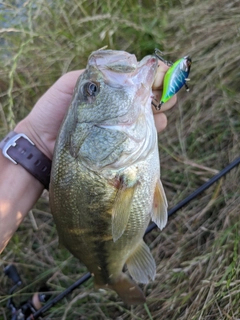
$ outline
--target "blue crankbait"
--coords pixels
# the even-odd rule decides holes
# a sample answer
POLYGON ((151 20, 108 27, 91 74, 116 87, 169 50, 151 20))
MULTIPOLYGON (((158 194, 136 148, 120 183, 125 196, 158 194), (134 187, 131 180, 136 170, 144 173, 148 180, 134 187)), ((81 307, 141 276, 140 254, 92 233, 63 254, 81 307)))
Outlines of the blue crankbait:
POLYGON ((174 95, 184 86, 185 86, 187 91, 189 91, 189 88, 186 82, 190 80, 188 77, 190 72, 191 63, 192 63, 191 59, 188 55, 180 59, 173 63, 166 61, 158 54, 162 52, 161 51, 157 49, 155 49, 155 56, 162 61, 170 67, 166 73, 164 78, 163 85, 163 90, 161 99, 159 104, 152 103, 156 109, 156 110, 160 110, 162 104, 166 102, 174 95))

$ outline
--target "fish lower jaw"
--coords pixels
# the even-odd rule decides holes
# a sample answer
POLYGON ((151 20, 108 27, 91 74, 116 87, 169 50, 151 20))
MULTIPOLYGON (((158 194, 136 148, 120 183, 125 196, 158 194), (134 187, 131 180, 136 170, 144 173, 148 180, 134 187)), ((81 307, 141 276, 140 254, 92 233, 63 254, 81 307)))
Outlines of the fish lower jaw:
POLYGON ((135 120, 132 121, 120 122, 116 124, 109 124, 105 123, 101 124, 97 124, 96 126, 102 128, 115 130, 122 131, 121 128, 126 127, 130 127, 137 121, 135 120))

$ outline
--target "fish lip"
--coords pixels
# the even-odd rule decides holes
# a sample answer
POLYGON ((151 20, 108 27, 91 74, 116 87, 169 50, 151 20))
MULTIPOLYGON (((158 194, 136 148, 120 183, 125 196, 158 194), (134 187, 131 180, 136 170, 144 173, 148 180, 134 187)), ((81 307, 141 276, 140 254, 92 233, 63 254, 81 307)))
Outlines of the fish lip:
POLYGON ((144 82, 142 83, 146 86, 144 87, 152 88, 152 86, 156 76, 158 65, 158 59, 156 56, 152 55, 147 55, 149 56, 145 56, 141 61, 139 61, 138 69, 143 67, 147 67, 148 68, 146 77, 144 82), (145 85, 148 84, 149 84, 149 86, 145 85))
POLYGON ((148 55, 146 56, 139 61, 138 64, 139 64, 138 67, 141 67, 143 65, 148 65, 148 67, 153 66, 155 65, 156 69, 158 65, 158 58, 154 55, 148 55))

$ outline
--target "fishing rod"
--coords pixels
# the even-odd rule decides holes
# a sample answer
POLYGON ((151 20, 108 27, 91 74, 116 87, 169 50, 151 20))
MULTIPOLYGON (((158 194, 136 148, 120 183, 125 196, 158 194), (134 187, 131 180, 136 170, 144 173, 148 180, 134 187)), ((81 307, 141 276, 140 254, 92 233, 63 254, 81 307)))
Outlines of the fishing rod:
MULTIPOLYGON (((178 204, 168 211, 168 216, 171 216, 179 210, 190 202, 213 184, 224 176, 240 163, 240 157, 238 157, 218 173, 184 199, 178 203, 178 204)), ((30 310, 34 311, 30 314, 23 318, 12 317, 12 320, 24 319, 29 320, 33 320, 37 319, 41 316, 52 307, 81 285, 91 278, 90 272, 88 272, 79 279, 65 290, 58 295, 54 298, 46 302, 46 304, 38 310, 36 310, 33 308, 30 310)), ((14 287, 9 291, 11 295, 16 288, 21 284, 20 278, 16 277, 14 284, 14 287)), ((155 223, 151 223, 146 230, 145 235, 151 232, 155 228, 157 227, 155 223)), ((11 296, 8 302, 8 307, 13 304, 13 310, 16 312, 18 310, 13 303, 11 296)), ((5 274, 9 276, 6 271, 5 274)), ((41 294, 38 295, 41 297, 41 294)))

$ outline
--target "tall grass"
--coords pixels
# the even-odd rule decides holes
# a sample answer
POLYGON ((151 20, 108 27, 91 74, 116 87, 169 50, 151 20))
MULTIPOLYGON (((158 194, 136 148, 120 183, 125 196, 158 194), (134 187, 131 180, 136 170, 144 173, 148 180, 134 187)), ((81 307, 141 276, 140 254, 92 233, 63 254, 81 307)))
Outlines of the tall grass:
POLYGON ((1 81, 0 86, 3 100, 2 104, 6 114, 6 119, 9 126, 13 126, 13 122, 23 117, 32 107, 41 94, 62 74, 70 70, 84 68, 88 57, 91 52, 106 45, 113 49, 120 49, 130 51, 141 57, 152 51, 155 46, 159 46, 164 35, 161 29, 161 20, 165 14, 163 10, 155 1, 146 1, 145 5, 140 2, 123 0, 119 1, 54 1, 45 0, 39 1, 25 1, 23 6, 19 8, 4 1, 0 18, 6 20, 0 34, 3 45, 0 50, 0 54, 6 58, 1 63, 1 81), (18 15, 22 16, 21 20, 18 15))
MULTIPOLYGON (((240 63, 240 8, 237 0, 129 1, 63 1, 28 1, 23 7, 17 8, 12 1, 2 2, 11 23, 0 30, 1 41, 6 44, 0 47, 0 99, 1 136, 29 112, 36 101, 60 75, 70 70, 84 68, 90 52, 106 45, 113 49, 120 49, 135 53, 139 59, 152 52, 156 46, 166 53, 166 59, 173 60, 190 53, 193 61, 189 94, 183 91, 179 94, 177 107, 168 112, 168 127, 159 137, 162 177, 170 207, 194 190, 240 154, 240 93, 239 89, 240 63), (20 12, 26 18, 18 20, 20 12)), ((146 239, 150 246, 158 265, 156 280, 144 288, 148 298, 147 305, 128 308, 111 292, 95 292, 91 279, 48 312, 47 319, 178 319, 240 319, 239 300, 240 296, 239 263, 239 213, 240 209, 239 188, 239 169, 237 168, 172 217, 163 232, 153 231, 146 239)), ((82 275, 87 270, 65 250, 58 249, 57 236, 48 205, 48 194, 44 193, 33 211, 37 227, 28 216, 0 258, 0 264, 4 266, 13 261, 21 273, 24 285, 15 298, 16 302, 26 299, 46 281, 54 294, 59 293, 82 275)), ((5 308, 9 281, 0 273, 0 318, 5 319, 7 312, 5 308)), ((0 20, 7 19, 3 9, 0 13, 0 20)))

